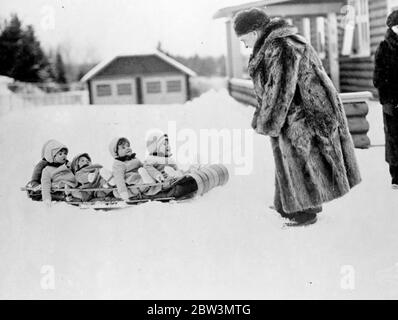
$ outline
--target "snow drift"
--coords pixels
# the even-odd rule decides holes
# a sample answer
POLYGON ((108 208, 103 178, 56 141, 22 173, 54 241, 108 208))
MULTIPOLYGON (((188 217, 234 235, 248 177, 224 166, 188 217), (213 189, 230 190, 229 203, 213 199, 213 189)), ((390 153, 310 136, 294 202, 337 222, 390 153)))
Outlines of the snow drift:
POLYGON ((398 298, 398 192, 390 188, 388 171, 384 158, 381 107, 372 102, 369 118, 371 127, 370 138, 375 146, 367 150, 357 150, 363 182, 344 197, 326 205, 316 224, 305 228, 282 228, 282 219, 268 207, 273 201, 274 163, 268 138, 253 134, 248 138, 253 147, 252 166, 247 174, 237 174, 235 163, 229 163, 230 179, 226 185, 186 203, 148 203, 118 211, 104 212, 81 210, 60 202, 47 209, 42 203, 30 201, 19 189, 29 180, 34 164, 39 161, 42 144, 49 138, 57 139, 69 147, 69 160, 78 152, 89 152, 94 161, 110 168, 112 160, 107 151, 108 142, 115 136, 128 136, 139 158, 144 158, 144 133, 154 127, 167 131, 167 121, 174 121, 179 129, 188 128, 196 132, 202 129, 250 130, 252 108, 241 105, 228 96, 226 91, 211 91, 184 105, 86 106, 45 106, 13 111, 0 117, 0 199, 2 203, 0 219, 0 299, 118 298, 125 299, 200 299, 333 298, 398 298))

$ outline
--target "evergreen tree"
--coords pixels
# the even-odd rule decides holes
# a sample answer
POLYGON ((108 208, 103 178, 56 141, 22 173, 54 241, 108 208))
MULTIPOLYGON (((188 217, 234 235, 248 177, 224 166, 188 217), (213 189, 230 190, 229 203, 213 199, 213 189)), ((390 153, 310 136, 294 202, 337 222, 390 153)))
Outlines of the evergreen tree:
POLYGON ((45 81, 52 77, 52 74, 49 62, 41 47, 39 42, 36 37, 32 26, 28 26, 24 29, 20 20, 16 14, 11 16, 10 22, 6 21, 0 33, 0 74, 8 76, 21 81, 34 82, 45 81))
POLYGON ((13 15, 11 18, 10 22, 5 21, 1 31, 0 38, 0 74, 4 75, 11 76, 15 67, 14 63, 18 54, 22 37, 23 32, 21 28, 21 23, 17 16, 13 15))
POLYGON ((55 81, 60 84, 66 84, 67 82, 66 76, 65 67, 62 56, 60 52, 61 51, 57 51, 55 59, 55 68, 56 72, 55 77, 55 81))

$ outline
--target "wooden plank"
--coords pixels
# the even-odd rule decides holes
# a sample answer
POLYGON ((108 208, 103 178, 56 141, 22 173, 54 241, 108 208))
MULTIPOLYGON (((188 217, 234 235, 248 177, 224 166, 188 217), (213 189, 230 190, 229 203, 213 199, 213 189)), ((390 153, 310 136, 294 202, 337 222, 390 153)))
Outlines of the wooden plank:
POLYGON ((348 85, 354 83, 356 86, 365 88, 368 87, 373 87, 373 83, 372 79, 357 79, 354 77, 351 79, 349 79, 345 78, 341 80, 341 85, 348 85))
POLYGON ((370 147, 371 142, 369 138, 366 134, 351 134, 355 148, 365 149, 370 147))
POLYGON ((367 101, 372 98, 372 94, 370 92, 366 91, 361 91, 359 92, 355 92, 340 94, 340 97, 343 103, 362 102, 367 101))
POLYGON ((373 78, 373 71, 369 71, 365 70, 366 71, 356 70, 350 70, 344 71, 340 70, 340 79, 348 79, 353 78, 366 79, 373 78))
POLYGON ((371 40, 371 45, 376 45, 377 43, 377 45, 382 41, 383 41, 385 37, 384 34, 383 35, 379 35, 376 37, 375 35, 371 40))
POLYGON ((257 100, 253 97, 249 96, 249 95, 234 91, 231 91, 231 96, 237 100, 241 102, 245 103, 252 106, 257 106, 257 100))
POLYGON ((386 19, 387 15, 387 8, 385 7, 381 7, 379 8, 372 8, 374 9, 369 8, 369 16, 371 20, 380 18, 384 17, 384 21, 386 19))
POLYGON ((369 2, 369 9, 371 10, 383 8, 387 8, 387 0, 372 0, 367 2, 369 2))
POLYGON ((347 118, 352 117, 364 117, 367 115, 369 110, 368 105, 366 102, 352 102, 350 103, 344 103, 345 112, 347 117, 347 118))
POLYGON ((356 63, 352 62, 354 63, 341 63, 340 66, 341 70, 363 70, 372 71, 374 70, 374 66, 373 62, 371 63, 356 63))
POLYGON ((370 31, 371 36, 377 36, 382 35, 384 36, 387 30, 387 27, 384 23, 384 25, 377 27, 372 27, 371 29, 371 33, 370 31))
POLYGON ((347 119, 350 133, 362 133, 366 134, 369 130, 369 123, 366 119, 365 117, 348 117, 347 119))
POLYGON ((341 92, 344 93, 348 92, 365 91, 370 91, 375 97, 377 93, 376 87, 375 89, 373 86, 357 86, 354 84, 349 84, 351 85, 343 84, 345 85, 341 85, 341 92))

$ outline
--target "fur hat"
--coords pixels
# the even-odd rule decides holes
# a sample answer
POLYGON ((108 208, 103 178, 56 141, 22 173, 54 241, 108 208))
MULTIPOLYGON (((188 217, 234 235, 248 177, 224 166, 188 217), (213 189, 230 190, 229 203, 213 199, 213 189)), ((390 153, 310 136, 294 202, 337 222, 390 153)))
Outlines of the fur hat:
POLYGON ((78 163, 81 157, 86 157, 91 163, 91 159, 88 153, 81 153, 74 157, 71 163, 71 169, 73 173, 76 173, 80 168, 78 167, 78 163))
POLYGON ((398 10, 396 10, 392 12, 388 17, 386 23, 389 28, 393 28, 391 27, 398 25, 398 10))
POLYGON ((157 152, 158 152, 158 149, 159 145, 164 141, 162 140, 168 139, 168 135, 163 133, 158 132, 154 132, 149 135, 146 140, 146 146, 149 153, 151 155, 157 152))
POLYGON ((130 141, 127 138, 123 137, 117 137, 112 140, 109 145, 109 150, 113 158, 117 158, 119 156, 117 150, 118 150, 118 146, 125 142, 129 143, 130 145, 130 141))
POLYGON ((59 142, 55 140, 48 140, 43 147, 42 151, 43 155, 43 158, 50 163, 53 163, 55 155, 61 150, 64 149, 68 152, 68 150, 66 146, 59 142))
POLYGON ((264 27, 271 21, 269 17, 264 10, 257 8, 253 8, 241 11, 236 14, 233 20, 234 22, 234 30, 238 37, 253 31, 260 29, 264 27))

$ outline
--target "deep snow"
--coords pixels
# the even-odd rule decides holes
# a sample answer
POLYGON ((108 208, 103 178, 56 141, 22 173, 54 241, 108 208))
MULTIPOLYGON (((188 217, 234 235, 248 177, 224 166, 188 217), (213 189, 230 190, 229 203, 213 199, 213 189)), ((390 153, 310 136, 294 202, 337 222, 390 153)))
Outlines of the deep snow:
POLYGON ((108 142, 117 135, 130 137, 140 158, 144 157, 144 133, 151 127, 167 128, 166 119, 176 121, 177 128, 191 128, 197 131, 202 128, 249 129, 253 108, 243 106, 229 97, 226 91, 211 91, 184 105, 134 106, 47 106, 14 111, 0 117, 0 198, 2 205, 0 216, 0 298, 44 299, 75 298, 188 299, 340 298, 398 298, 398 191, 390 189, 388 172, 384 157, 381 110, 376 102, 372 102, 369 118, 371 129, 369 135, 375 147, 356 151, 364 181, 344 197, 326 205, 316 224, 305 228, 283 228, 280 217, 269 208, 273 200, 274 166, 268 137, 253 135, 253 171, 247 175, 236 175, 234 165, 228 165, 231 175, 229 182, 192 201, 178 204, 151 203, 111 212, 82 210, 59 203, 48 209, 41 203, 31 201, 18 189, 29 180, 34 165, 40 158, 41 145, 49 138, 59 139, 69 147, 69 160, 78 152, 88 151, 96 161, 110 168, 112 160, 108 152, 108 142), (54 270, 54 287, 44 286, 51 275, 54 270))

